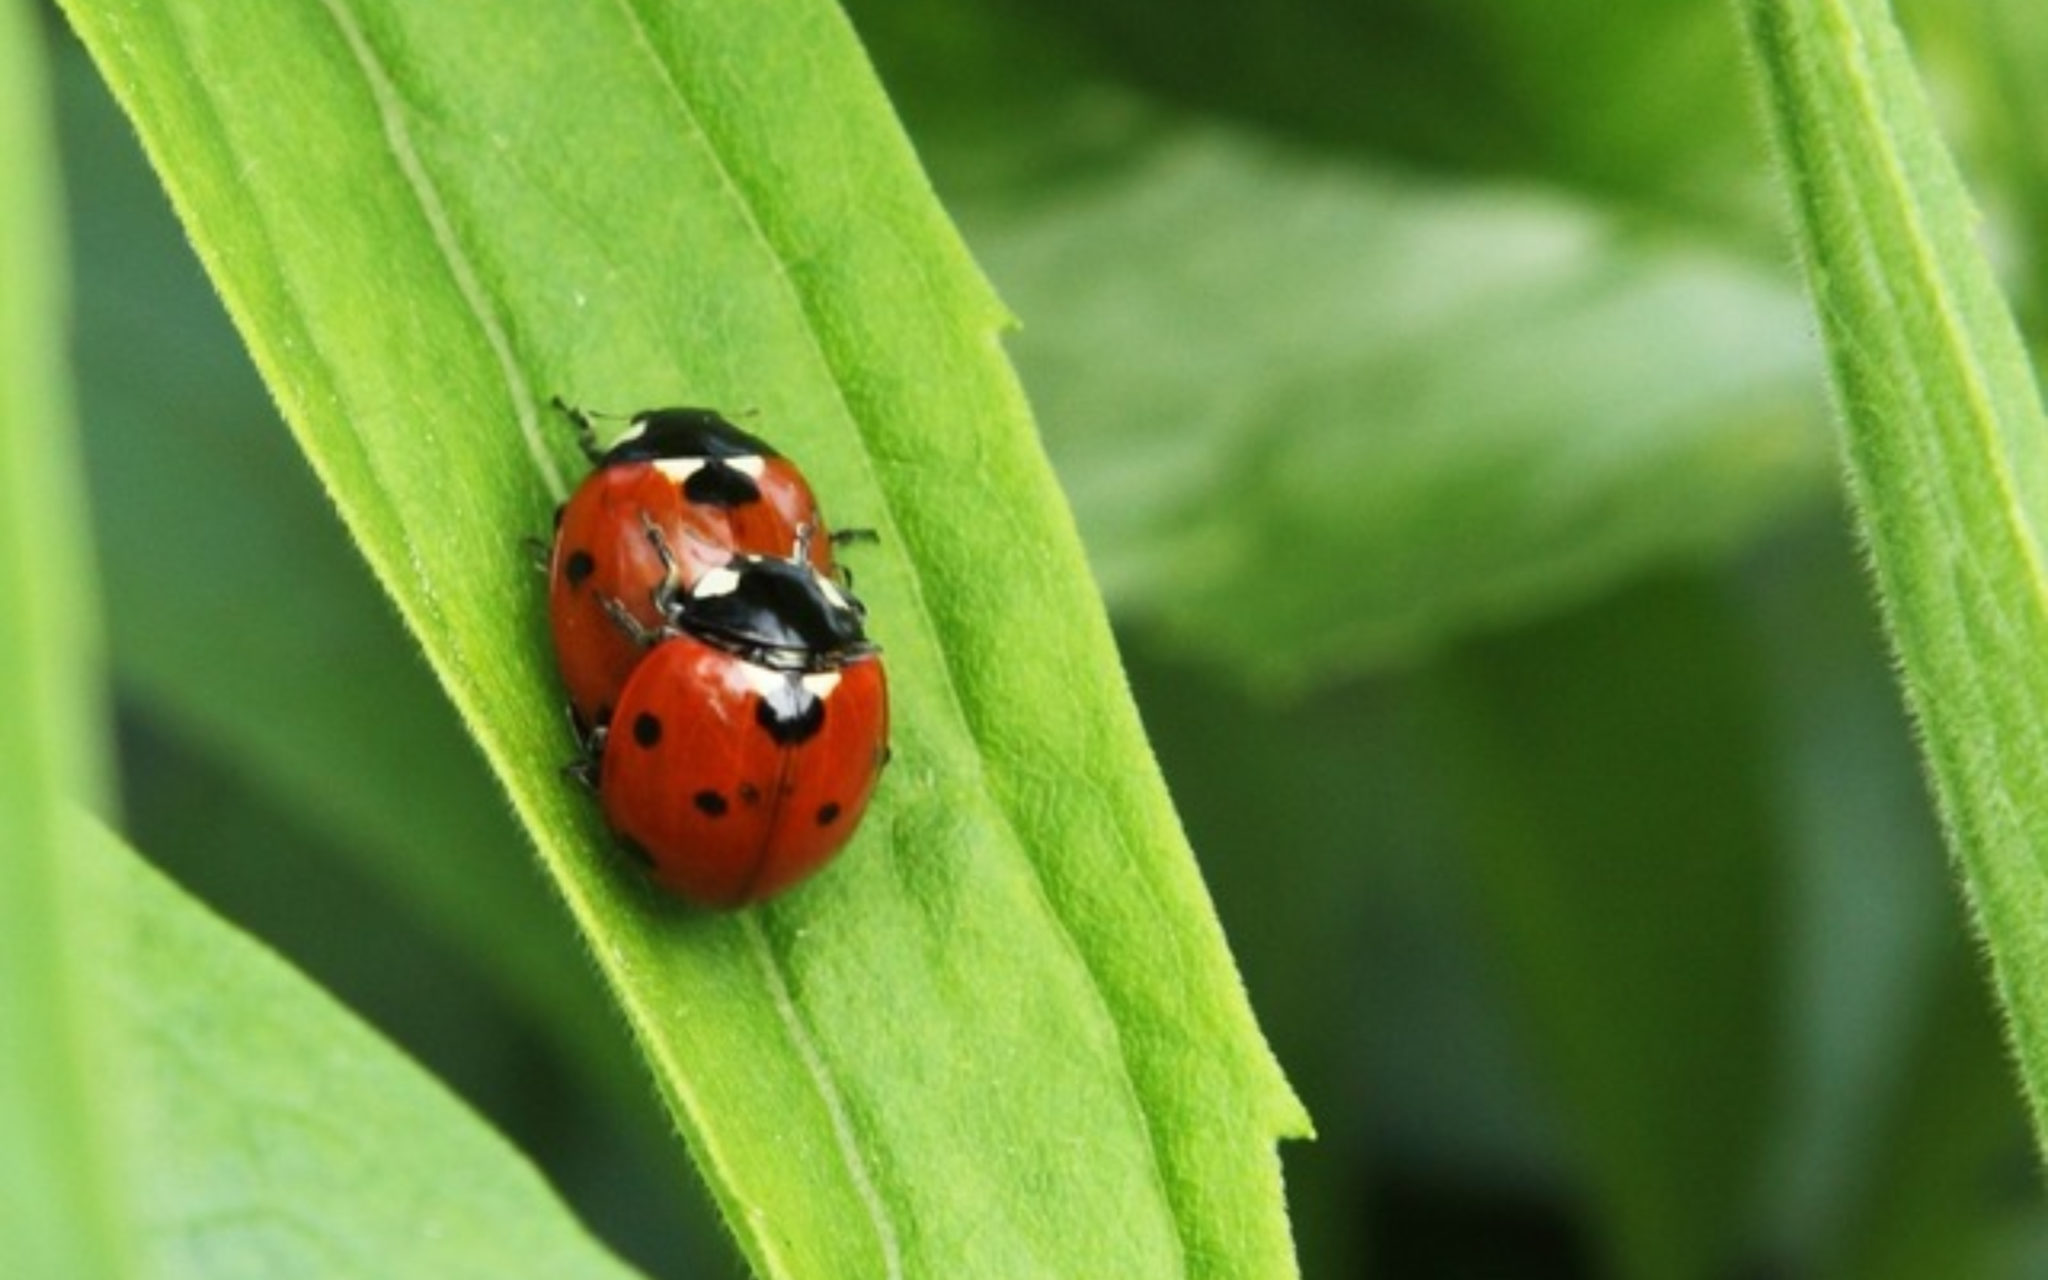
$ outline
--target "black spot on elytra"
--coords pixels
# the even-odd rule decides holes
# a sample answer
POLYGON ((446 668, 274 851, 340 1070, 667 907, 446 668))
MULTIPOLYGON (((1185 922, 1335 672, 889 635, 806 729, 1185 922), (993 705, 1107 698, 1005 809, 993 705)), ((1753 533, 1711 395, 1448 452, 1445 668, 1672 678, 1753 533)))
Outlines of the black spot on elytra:
POLYGON ((762 798, 759 788, 751 782, 742 782, 737 790, 738 797, 743 804, 751 807, 758 806, 762 798))
POLYGON ((683 481, 680 487, 683 498, 694 504, 724 509, 736 508, 761 500, 760 490, 753 478, 718 458, 709 458, 683 481))
POLYGON ((728 810, 728 803, 724 796, 715 790, 706 789, 696 792, 692 798, 692 802, 699 811, 708 817, 715 818, 724 816, 728 810))
POLYGON ((593 558, 586 550, 578 549, 570 553, 564 564, 564 574, 571 588, 578 587, 593 573, 596 566, 593 558))
POLYGON ((794 678, 780 684, 757 704, 756 720, 770 735, 779 746, 794 747, 814 737, 823 725, 825 714, 825 703, 794 678))
POLYGON ((643 748, 651 748, 658 744, 662 736, 662 726, 658 717, 648 712, 642 712, 635 718, 632 731, 635 742, 643 748))
POLYGON ((819 826, 828 826, 838 819, 841 813, 841 806, 835 802, 827 802, 818 809, 816 819, 819 826))

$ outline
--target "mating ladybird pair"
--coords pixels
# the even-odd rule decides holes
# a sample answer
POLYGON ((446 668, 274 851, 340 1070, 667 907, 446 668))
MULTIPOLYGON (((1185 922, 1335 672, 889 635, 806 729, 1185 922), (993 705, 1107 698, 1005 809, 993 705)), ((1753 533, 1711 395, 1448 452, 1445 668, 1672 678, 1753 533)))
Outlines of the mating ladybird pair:
POLYGON ((860 821, 888 751, 887 690, 879 649, 865 637, 864 613, 835 562, 835 547, 860 535, 829 533, 802 472, 772 448, 708 409, 676 408, 641 412, 610 447, 600 447, 587 415, 560 403, 594 468, 559 512, 549 565, 551 622, 556 654, 584 755, 571 772, 595 787, 608 823, 663 887, 704 906, 732 907, 772 896, 820 868, 842 847, 860 821))

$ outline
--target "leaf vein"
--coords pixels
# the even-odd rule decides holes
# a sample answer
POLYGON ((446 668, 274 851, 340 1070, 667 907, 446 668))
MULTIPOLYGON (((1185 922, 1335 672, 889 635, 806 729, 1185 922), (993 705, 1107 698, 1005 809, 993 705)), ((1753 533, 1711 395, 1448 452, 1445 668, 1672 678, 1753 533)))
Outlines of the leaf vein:
POLYGON ((448 266, 451 277, 498 364, 507 387, 522 438, 553 500, 559 503, 567 494, 565 478, 542 440, 537 405, 513 351, 510 336, 496 314, 474 264, 465 252, 447 208, 405 126, 402 100, 389 73, 352 14, 339 0, 321 0, 358 64, 394 158, 416 200, 436 247, 448 266))
POLYGON ((741 922, 751 952, 761 970, 775 1009, 808 1074, 812 1077, 845 1160, 854 1190, 873 1221, 888 1280, 901 1280, 904 1273, 900 1245, 885 1203, 865 1163, 851 1117, 797 1005, 779 961, 767 939, 757 913, 744 913, 741 922))

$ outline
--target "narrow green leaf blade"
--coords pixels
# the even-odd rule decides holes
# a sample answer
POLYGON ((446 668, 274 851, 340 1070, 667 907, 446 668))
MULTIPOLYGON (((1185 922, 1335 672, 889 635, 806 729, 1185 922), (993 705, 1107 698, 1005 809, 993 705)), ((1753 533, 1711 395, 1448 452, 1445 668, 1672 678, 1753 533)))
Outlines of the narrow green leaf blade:
POLYGON ((199 3, 72 5, 73 18, 133 118, 286 415, 529 825, 750 1260, 772 1275, 1283 1274, 1292 1269, 1271 1140, 1304 1121, 1261 1043, 1137 725, 1075 539, 993 335, 1002 315, 936 210, 842 19, 830 5, 547 3, 518 10, 307 0, 232 13, 199 3), (731 920, 693 916, 655 898, 621 866, 588 805, 555 775, 564 750, 535 582, 516 540, 545 527, 574 453, 540 408, 553 392, 615 408, 687 401, 759 410, 759 427, 804 462, 842 522, 878 525, 885 543, 857 566, 897 698, 896 762, 860 840, 819 882, 771 908, 731 920))
POLYGON ((1940 139, 1896 28, 1881 0, 1747 0, 1743 8, 1785 174, 1793 193, 1800 242, 1826 341, 1843 418, 1852 485, 1886 616, 1948 834, 1986 941, 2039 1132, 2048 1132, 2048 924, 2048 881, 2041 866, 2048 833, 2048 595, 2037 523, 2048 506, 2048 425, 2019 337, 1973 234, 1977 221, 1940 139))
POLYGON ((94 1005, 82 998, 85 934, 104 929, 67 859, 60 816, 67 803, 103 803, 107 768, 92 580, 77 446, 62 377, 64 341, 56 179, 44 71, 29 5, 0 1, 0 173, 7 174, 7 198, 0 200, 0 575, 0 826, 0 1166, 0 1274, 60 1278, 117 1275, 123 1251, 101 1132, 89 1087, 91 1065, 103 1047, 94 1005))

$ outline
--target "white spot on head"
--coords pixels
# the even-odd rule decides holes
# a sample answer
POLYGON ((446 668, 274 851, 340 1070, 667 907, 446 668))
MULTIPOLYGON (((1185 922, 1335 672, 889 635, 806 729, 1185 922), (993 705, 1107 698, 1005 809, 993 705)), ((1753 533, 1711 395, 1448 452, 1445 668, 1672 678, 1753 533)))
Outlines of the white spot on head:
POLYGON ((722 566, 708 571, 698 579, 690 594, 695 598, 712 598, 731 594, 739 586, 740 575, 731 568, 722 566))
POLYGON ((759 481, 766 468, 766 459, 759 455, 745 455, 725 459, 726 465, 755 481, 759 481))
POLYGON ((842 678, 840 672, 821 672, 806 675, 801 678, 800 682, 805 689, 821 701, 829 697, 839 684, 842 678))
POLYGON ((829 576, 813 572, 813 577, 821 592, 832 606, 842 610, 851 609, 850 603, 837 584, 829 576))
POLYGON ((703 457, 659 458, 652 463, 655 469, 675 483, 680 484, 686 481, 706 465, 706 461, 703 457))
POLYGON ((643 416, 632 420, 626 430, 614 440, 613 446, 626 443, 640 439, 645 433, 648 426, 648 419, 643 416))

